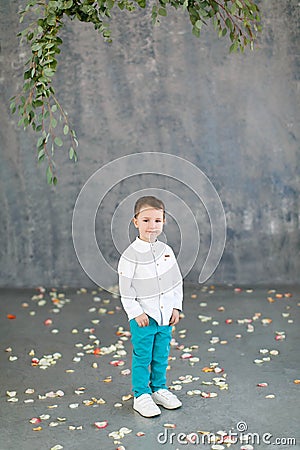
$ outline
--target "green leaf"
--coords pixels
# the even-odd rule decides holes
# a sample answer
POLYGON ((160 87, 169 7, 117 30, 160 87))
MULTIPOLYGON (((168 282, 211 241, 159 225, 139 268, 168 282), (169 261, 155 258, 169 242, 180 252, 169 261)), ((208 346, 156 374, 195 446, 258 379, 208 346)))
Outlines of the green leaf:
POLYGON ((42 47, 43 46, 39 43, 34 43, 31 47, 32 51, 34 52, 40 50, 42 47))
POLYGON ((24 79, 26 80, 30 78, 31 76, 31 70, 27 70, 24 74, 24 79))
POLYGON ((14 101, 12 103, 11 101, 10 107, 12 115, 13 114, 15 113, 16 109, 16 105, 14 101))
POLYGON ((55 128, 57 125, 57 121, 53 116, 51 119, 51 123, 50 121, 52 127, 55 128))
POLYGON ((54 71, 50 68, 45 68, 43 71, 44 75, 48 77, 52 77, 55 73, 55 71, 54 71))
POLYGON ((40 150, 39 149, 38 156, 38 161, 40 161, 44 159, 45 157, 45 153, 44 148, 40 150))
POLYGON ((56 24, 56 17, 55 15, 51 15, 47 17, 46 20, 47 24, 51 26, 55 26, 56 24))
POLYGON ((36 108, 43 106, 43 101, 39 100, 36 100, 33 102, 33 106, 36 108))
POLYGON ((167 12, 165 8, 159 8, 158 10, 158 14, 161 16, 167 16, 167 12))
POLYGON ((63 129, 64 136, 65 134, 66 136, 69 132, 69 126, 66 124, 63 129))
POLYGON ((49 165, 46 170, 46 175, 48 184, 51 184, 52 182, 52 176, 53 176, 51 167, 49 165))
POLYGON ((202 21, 201 20, 197 20, 195 24, 195 27, 199 29, 200 30, 202 26, 202 21))
POLYGON ((232 23, 230 19, 228 17, 225 22, 226 25, 231 32, 232 30, 232 23))
POLYGON ((72 146, 69 150, 69 159, 72 160, 74 156, 74 152, 75 153, 73 148, 72 146))
POLYGON ((238 45, 238 41, 235 41, 230 47, 230 53, 235 52, 237 51, 239 43, 238 45))
POLYGON ((184 0, 184 2, 182 6, 183 11, 185 11, 187 9, 188 5, 188 0, 184 0))
POLYGON ((51 108, 51 110, 54 114, 57 110, 57 105, 53 105, 51 108))
POLYGON ((54 142, 57 146, 61 147, 63 146, 63 142, 61 138, 57 136, 56 138, 55 136, 54 142))
POLYGON ((44 141, 44 137, 42 136, 38 139, 37 144, 37 148, 41 147, 42 146, 43 146, 44 141))
POLYGON ((193 35, 194 35, 199 38, 200 36, 200 30, 196 27, 194 26, 192 30, 193 35))

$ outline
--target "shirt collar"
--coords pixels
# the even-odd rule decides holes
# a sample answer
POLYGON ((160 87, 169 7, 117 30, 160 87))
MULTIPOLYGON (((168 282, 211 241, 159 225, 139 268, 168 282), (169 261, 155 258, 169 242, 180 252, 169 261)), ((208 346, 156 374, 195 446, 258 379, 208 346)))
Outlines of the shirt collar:
POLYGON ((157 245, 160 241, 157 240, 157 239, 152 243, 144 241, 138 237, 137 236, 135 240, 133 243, 135 249, 141 252, 145 252, 150 251, 150 249, 157 245))

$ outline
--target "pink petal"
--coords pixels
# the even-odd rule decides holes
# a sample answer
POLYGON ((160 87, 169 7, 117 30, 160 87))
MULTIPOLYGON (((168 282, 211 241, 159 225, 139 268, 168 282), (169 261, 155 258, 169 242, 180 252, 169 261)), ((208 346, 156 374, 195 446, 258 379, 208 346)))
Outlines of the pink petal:
POLYGON ((106 428, 108 426, 108 422, 107 421, 104 421, 100 422, 96 422, 93 424, 97 427, 95 428, 101 429, 106 428))

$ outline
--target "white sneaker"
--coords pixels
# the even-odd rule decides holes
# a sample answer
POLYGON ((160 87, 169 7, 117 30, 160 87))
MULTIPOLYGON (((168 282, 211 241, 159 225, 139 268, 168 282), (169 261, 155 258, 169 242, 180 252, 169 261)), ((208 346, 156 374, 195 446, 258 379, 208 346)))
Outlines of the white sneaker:
POLYGON ((159 390, 153 393, 152 396, 153 399, 156 404, 161 405, 165 408, 168 409, 174 409, 178 408, 182 406, 182 402, 172 393, 166 389, 159 389, 159 390))
POLYGON ((140 413, 142 416, 147 417, 153 417, 158 415, 161 414, 161 410, 159 408, 154 402, 150 394, 143 394, 138 397, 134 398, 133 405, 133 409, 140 413))

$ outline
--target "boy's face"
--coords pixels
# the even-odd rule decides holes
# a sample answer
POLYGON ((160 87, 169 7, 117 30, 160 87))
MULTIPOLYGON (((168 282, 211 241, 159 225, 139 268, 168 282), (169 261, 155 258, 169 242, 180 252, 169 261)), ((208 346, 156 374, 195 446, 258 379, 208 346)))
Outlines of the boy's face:
POLYGON ((162 209, 156 209, 150 206, 145 205, 141 209, 136 218, 133 218, 133 222, 135 226, 139 231, 139 237, 143 240, 149 242, 154 242, 158 235, 162 232, 163 226, 165 222, 163 211, 162 209))

